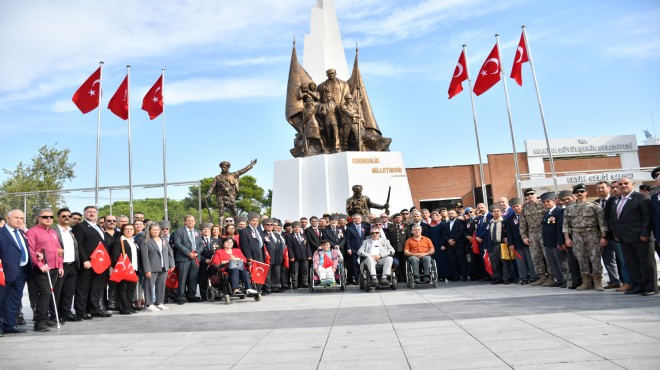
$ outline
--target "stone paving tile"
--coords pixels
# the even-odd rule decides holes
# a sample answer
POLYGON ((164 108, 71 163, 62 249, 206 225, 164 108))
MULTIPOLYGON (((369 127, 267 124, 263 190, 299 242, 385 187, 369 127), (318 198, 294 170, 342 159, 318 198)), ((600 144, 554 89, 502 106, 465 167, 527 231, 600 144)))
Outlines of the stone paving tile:
POLYGON ((642 370, 657 369, 660 365, 660 356, 656 357, 649 357, 639 358, 623 359, 611 360, 616 364, 626 369, 633 370, 642 370))

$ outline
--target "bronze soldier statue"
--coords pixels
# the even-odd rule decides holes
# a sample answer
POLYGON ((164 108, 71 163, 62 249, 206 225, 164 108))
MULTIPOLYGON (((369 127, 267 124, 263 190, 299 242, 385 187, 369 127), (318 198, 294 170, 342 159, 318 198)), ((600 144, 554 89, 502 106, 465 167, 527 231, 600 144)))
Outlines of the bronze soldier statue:
POLYGON ((210 186, 205 198, 210 198, 211 194, 215 192, 217 205, 219 209, 219 217, 223 219, 225 209, 228 209, 232 217, 237 218, 236 198, 239 188, 239 177, 252 169, 257 162, 256 158, 249 165, 242 169, 235 172, 230 173, 229 169, 231 165, 228 161, 224 161, 220 162, 221 173, 213 178, 214 179, 210 186))
POLYGON ((370 214, 370 208, 382 209, 389 208, 389 204, 382 205, 372 202, 369 197, 362 195, 363 186, 359 185, 352 186, 353 196, 347 199, 346 206, 346 210, 349 215, 353 215, 358 213, 366 217, 370 214))

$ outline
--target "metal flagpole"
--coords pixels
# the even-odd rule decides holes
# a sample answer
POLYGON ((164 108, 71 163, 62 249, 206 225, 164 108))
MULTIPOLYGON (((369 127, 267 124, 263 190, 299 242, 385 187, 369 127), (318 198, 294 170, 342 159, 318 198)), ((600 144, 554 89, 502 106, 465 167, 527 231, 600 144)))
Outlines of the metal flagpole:
POLYGON ((480 176, 482 192, 483 202, 488 209, 488 203, 484 172, 483 168, 483 164, 480 147, 479 135, 477 123, 477 119, 472 89, 472 85, 470 76, 469 71, 467 54, 466 49, 466 45, 463 45, 463 52, 465 56, 465 60, 466 66, 465 66, 469 88, 468 92, 470 96, 473 116, 475 135, 478 153, 479 159, 479 164, 480 176))
POLYGON ((98 115, 97 134, 96 157, 96 167, 95 190, 95 206, 98 210, 99 204, 99 180, 100 148, 100 138, 101 120, 101 116, 102 90, 102 68, 104 63, 102 60, 100 63, 99 86, 99 98, 98 115))
POLYGON ((539 90, 534 66, 532 57, 530 49, 528 43, 526 33, 526 28, 523 24, 522 29, 525 46, 531 69, 538 101, 543 128, 547 147, 550 165, 551 172, 552 174, 555 193, 558 193, 558 189, 557 178, 554 163, 553 155, 552 155, 547 132, 547 128, 542 104, 539 90))
MULTIPOLYGON (((497 66, 499 67, 501 79, 503 83, 508 116, 511 138, 513 150, 514 163, 516 174, 516 186, 517 196, 522 199, 522 194, 520 186, 520 175, 517 152, 516 149, 514 132, 513 128, 511 111, 509 102, 508 91, 506 83, 506 77, 500 65, 497 66)), ((500 56, 499 64, 501 63, 501 55, 499 39, 499 35, 495 34, 498 53, 498 56, 500 56)))
POLYGON ((166 165, 166 138, 165 115, 165 106, 164 102, 165 98, 164 87, 165 86, 164 77, 165 70, 163 67, 162 72, 162 85, 161 92, 162 98, 161 103, 163 104, 162 119, 162 125, 163 147, 163 177, 164 199, 164 220, 167 221, 169 220, 168 213, 168 205, 167 188, 166 165))
POLYGON ((131 128, 130 105, 130 65, 127 65, 127 93, 126 97, 128 106, 128 120, 128 144, 129 176, 129 215, 131 222, 133 219, 133 198, 132 175, 132 155, 131 132, 131 128))

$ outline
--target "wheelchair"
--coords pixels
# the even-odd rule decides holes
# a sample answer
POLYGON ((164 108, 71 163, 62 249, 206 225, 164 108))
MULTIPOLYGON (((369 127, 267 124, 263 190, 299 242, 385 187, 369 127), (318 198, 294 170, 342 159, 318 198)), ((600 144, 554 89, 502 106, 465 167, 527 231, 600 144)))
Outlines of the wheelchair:
POLYGON ((338 263, 337 270, 335 273, 335 285, 329 286, 322 285, 319 276, 315 272, 311 263, 309 269, 309 288, 310 292, 314 292, 316 290, 323 290, 328 289, 339 288, 341 292, 345 291, 347 279, 347 272, 342 259, 340 259, 338 263))
MULTIPOLYGON (((428 274, 430 279, 429 284, 434 287, 438 287, 438 274, 437 265, 435 260, 432 256, 431 259, 430 270, 428 274)), ((406 258, 405 267, 407 284, 409 288, 414 289, 417 284, 414 280, 414 276, 412 266, 406 258)), ((423 264, 420 258, 419 267, 419 271, 423 270, 423 264)), ((425 285, 425 282, 420 284, 425 285)))
MULTIPOLYGON (((360 288, 366 292, 369 292, 373 289, 389 288, 393 290, 397 290, 398 286, 397 287, 398 281, 396 274, 396 268, 399 264, 399 261, 392 255, 393 260, 390 277, 390 284, 387 286, 378 285, 373 288, 370 284, 370 279, 371 281, 370 273, 366 265, 363 265, 362 262, 364 258, 361 257, 357 260, 360 265, 360 271, 358 285, 360 288)), ((379 282, 382 278, 383 267, 376 264, 376 275, 379 282)))
POLYGON ((205 293, 208 301, 213 303, 218 298, 225 301, 226 304, 231 304, 233 299, 238 299, 242 300, 249 297, 257 301, 261 301, 261 293, 259 292, 255 294, 248 294, 246 290, 254 287, 245 287, 243 281, 239 279, 239 285, 240 293, 234 295, 231 286, 228 272, 221 270, 222 266, 215 266, 211 265, 209 269, 209 285, 205 293))

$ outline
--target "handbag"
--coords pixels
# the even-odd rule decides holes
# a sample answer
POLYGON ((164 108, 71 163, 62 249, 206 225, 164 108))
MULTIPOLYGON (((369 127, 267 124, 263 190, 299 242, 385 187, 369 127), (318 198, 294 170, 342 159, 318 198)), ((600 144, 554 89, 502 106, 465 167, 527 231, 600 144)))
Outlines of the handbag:
POLYGON ((228 264, 227 269, 233 270, 234 269, 240 269, 240 270, 244 269, 244 262, 241 260, 235 259, 231 259, 228 264))
POLYGON ((501 243, 501 259, 506 261, 513 260, 515 257, 511 255, 508 245, 505 243, 501 243))

